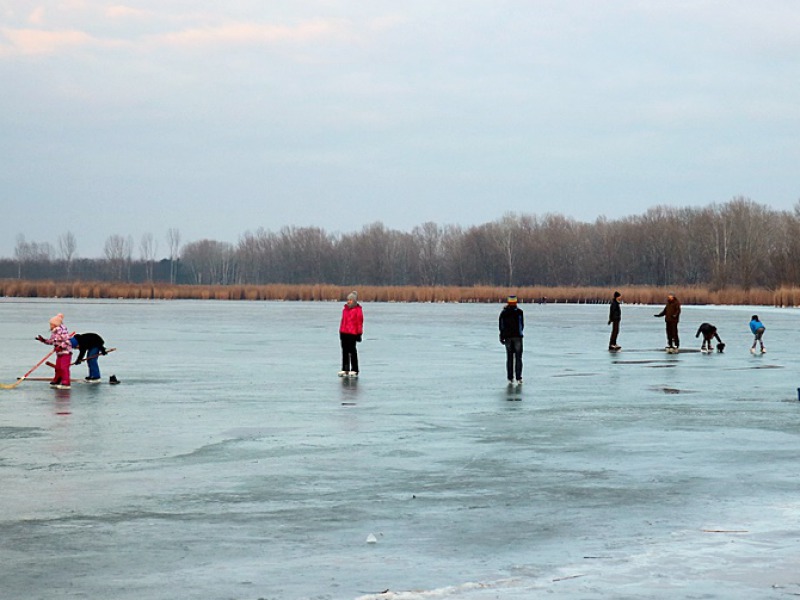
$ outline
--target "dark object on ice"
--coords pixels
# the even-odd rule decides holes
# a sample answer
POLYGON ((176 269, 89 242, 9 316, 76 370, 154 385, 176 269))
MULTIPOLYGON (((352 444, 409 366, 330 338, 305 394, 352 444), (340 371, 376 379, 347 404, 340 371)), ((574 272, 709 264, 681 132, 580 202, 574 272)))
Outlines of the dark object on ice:
POLYGON ((109 379, 109 384, 119 384, 120 382, 116 377, 115 375, 111 375, 109 379))
POLYGON ((717 344, 717 350, 719 353, 723 353, 725 348, 725 343, 721 342, 717 344))

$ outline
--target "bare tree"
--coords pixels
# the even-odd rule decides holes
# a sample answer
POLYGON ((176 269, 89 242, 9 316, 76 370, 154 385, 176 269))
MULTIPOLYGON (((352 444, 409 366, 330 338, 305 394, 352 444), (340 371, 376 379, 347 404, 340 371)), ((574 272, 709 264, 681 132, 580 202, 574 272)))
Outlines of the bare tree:
POLYGON ((182 253, 182 260, 193 275, 194 284, 223 285, 230 284, 234 277, 235 254, 232 244, 205 239, 196 242, 192 242, 184 246, 182 253))
POLYGON ((108 237, 104 245, 104 253, 107 260, 110 274, 112 280, 121 281, 129 274, 129 268, 132 257, 132 251, 133 241, 131 236, 126 237, 118 234, 115 234, 108 237))
POLYGON ((142 235, 139 246, 141 259, 145 265, 145 272, 147 281, 152 281, 153 277, 153 273, 154 263, 157 251, 157 242, 154 238, 153 234, 148 232, 142 235))
POLYGON ((628 273, 629 263, 623 263, 624 258, 621 256, 624 238, 622 226, 619 221, 609 221, 605 216, 601 216, 595 221, 589 233, 590 250, 586 256, 586 263, 585 268, 590 282, 594 285, 617 285, 623 282, 623 273, 628 273))
POLYGON ((463 278, 459 285, 492 285, 505 284, 506 280, 504 265, 506 259, 501 248, 496 242, 496 223, 473 226, 464 231, 458 242, 452 245, 456 256, 454 260, 459 263, 459 275, 463 278))
POLYGON ((444 246, 444 231, 436 224, 432 222, 427 222, 412 229, 413 241, 418 253, 419 277, 420 283, 427 286, 434 286, 440 283, 443 266, 444 246))
POLYGON ((463 231, 461 227, 456 225, 448 225, 443 229, 441 241, 442 263, 441 271, 442 281, 445 285, 462 285, 465 280, 463 266, 458 259, 458 253, 463 237, 463 231))
POLYGON ((247 231, 240 239, 236 250, 239 276, 246 283, 262 284, 276 281, 275 277, 277 260, 276 256, 277 236, 273 233, 260 228, 254 233, 247 231))
POLYGON ((175 284, 177 277, 177 262, 179 256, 181 236, 180 231, 176 228, 170 228, 167 232, 167 239, 170 252, 170 283, 175 284))
POLYGON ((15 259, 17 263, 17 278, 20 279, 22 278, 23 265, 29 261, 30 261, 30 249, 29 245, 26 241, 24 235, 20 234, 16 237, 15 254, 15 259))
POLYGON ((353 271, 350 275, 351 279, 354 273, 358 275, 357 280, 374 285, 383 285, 392 281, 392 259, 394 250, 390 232, 381 221, 363 227, 362 231, 350 237, 353 241, 352 248, 353 271))
POLYGON ((329 263, 332 259, 333 253, 333 238, 318 227, 283 227, 275 241, 275 248, 283 267, 282 274, 285 281, 295 283, 320 283, 329 282, 329 263))
POLYGON ((73 261, 76 256, 77 244, 76 238, 72 232, 69 231, 59 237, 58 240, 59 253, 66 266, 67 277, 71 277, 73 261))
POLYGON ((77 243, 75 236, 70 230, 63 235, 59 236, 58 241, 59 254, 62 259, 67 262, 71 262, 76 257, 77 243))
POLYGON ((768 281, 776 287, 785 285, 796 286, 800 280, 800 221, 795 214, 785 211, 777 215, 775 228, 770 235, 774 245, 770 255, 768 281))
POLYGON ((758 278, 764 267, 764 258, 769 255, 771 237, 774 233, 769 214, 765 208, 744 197, 737 197, 726 205, 725 211, 732 225, 731 244, 732 253, 736 264, 737 283, 747 289, 754 285, 759 283, 758 278))
POLYGON ((579 283, 580 266, 578 262, 581 241, 580 228, 577 222, 560 214, 546 214, 540 225, 541 238, 540 253, 545 257, 545 274, 549 284, 566 285, 574 285, 579 283))
POLYGON ((42 267, 51 261, 54 253, 52 245, 46 242, 41 243, 33 242, 27 242, 24 235, 21 234, 16 237, 15 258, 17 262, 17 274, 19 279, 22 279, 23 267, 25 266, 29 267, 33 265, 42 267))
POLYGON ((512 286, 516 284, 515 273, 515 269, 518 259, 518 252, 522 244, 523 235, 520 218, 514 213, 505 213, 503 218, 498 222, 493 223, 492 231, 495 243, 501 251, 504 259, 505 285, 512 286))
POLYGON ((708 241, 711 249, 712 263, 712 284, 718 288, 724 287, 729 283, 730 273, 731 243, 733 232, 733 226, 730 220, 730 216, 723 208, 716 205, 712 205, 706 209, 708 213, 710 237, 708 241))
POLYGON ((648 210, 643 216, 636 219, 637 227, 641 229, 642 236, 639 260, 643 263, 643 271, 647 280, 640 283, 660 285, 671 285, 682 282, 682 273, 679 266, 682 258, 685 228, 675 208, 660 205, 648 210))

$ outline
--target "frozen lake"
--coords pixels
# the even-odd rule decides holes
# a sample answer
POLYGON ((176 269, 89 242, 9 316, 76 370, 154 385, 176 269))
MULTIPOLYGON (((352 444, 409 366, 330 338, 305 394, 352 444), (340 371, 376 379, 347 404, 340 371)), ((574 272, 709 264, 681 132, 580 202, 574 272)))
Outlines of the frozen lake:
MULTIPOLYGON (((0 381, 11 384, 48 352, 34 337, 47 332, 48 318, 61 311, 70 330, 99 332, 116 352, 100 360, 104 382, 115 373, 121 386, 76 384, 68 391, 53 390, 43 381, 26 381, 14 390, 0 390, 0 597, 26 600, 52 598, 200 600, 557 599, 785 598, 800 596, 800 432, 798 310, 757 307, 684 307, 681 328, 682 348, 700 349, 695 329, 705 320, 716 324, 727 347, 725 354, 665 354, 664 320, 652 317, 662 306, 624 306, 619 354, 608 354, 607 305, 520 305, 526 312, 525 385, 507 388, 504 350, 496 338, 500 305, 364 304, 365 336, 360 346, 361 378, 339 379, 338 303, 66 301, 1 300, 0 315, 5 350, 0 357, 0 381), (765 323, 767 355, 751 356, 748 321, 755 311, 765 323)), ((71 369, 75 380, 87 375, 84 365, 71 369)), ((43 366, 34 377, 53 373, 43 366)))

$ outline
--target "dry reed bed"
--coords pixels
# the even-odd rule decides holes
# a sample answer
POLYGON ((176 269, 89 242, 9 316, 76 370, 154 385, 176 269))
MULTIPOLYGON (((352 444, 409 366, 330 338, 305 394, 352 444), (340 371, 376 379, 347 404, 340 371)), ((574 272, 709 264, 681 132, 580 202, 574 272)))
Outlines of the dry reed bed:
MULTIPOLYGON (((510 292, 516 294, 523 303, 546 301, 561 303, 607 303, 614 289, 595 287, 528 287, 508 288, 489 286, 454 287, 388 286, 356 286, 285 284, 213 286, 121 283, 0 280, 0 297, 40 298, 131 299, 168 299, 228 300, 343 301, 351 290, 356 289, 362 302, 416 302, 493 303, 502 302, 510 292)), ((632 286, 619 288, 626 303, 662 305, 668 293, 672 292, 686 305, 763 305, 787 307, 800 306, 800 287, 784 287, 773 290, 728 288, 717 290, 701 287, 679 287, 632 286)))

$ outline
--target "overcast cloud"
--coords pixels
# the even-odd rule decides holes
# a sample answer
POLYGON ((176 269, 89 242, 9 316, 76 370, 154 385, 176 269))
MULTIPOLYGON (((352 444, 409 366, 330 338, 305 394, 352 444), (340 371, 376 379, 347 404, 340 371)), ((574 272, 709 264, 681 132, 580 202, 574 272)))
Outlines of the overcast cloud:
POLYGON ((70 230, 77 238, 79 256, 100 257, 109 235, 156 236, 160 255, 167 255, 166 230, 179 228, 184 242, 207 238, 235 243, 246 230, 315 225, 332 232, 352 232, 376 220, 403 231, 427 221, 467 225, 493 221, 509 211, 540 214, 556 212, 586 221, 639 214, 656 205, 703 206, 742 195, 777 209, 791 210, 800 197, 800 6, 794 1, 670 1, 598 0, 282 1, 143 1, 127 4, 94 0, 0 1, 0 199, 0 256, 13 256, 17 235, 57 246, 58 236, 70 230))

